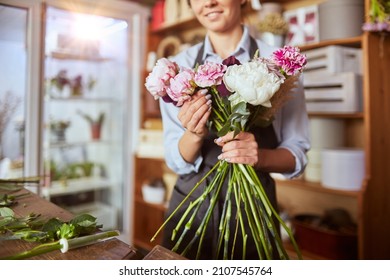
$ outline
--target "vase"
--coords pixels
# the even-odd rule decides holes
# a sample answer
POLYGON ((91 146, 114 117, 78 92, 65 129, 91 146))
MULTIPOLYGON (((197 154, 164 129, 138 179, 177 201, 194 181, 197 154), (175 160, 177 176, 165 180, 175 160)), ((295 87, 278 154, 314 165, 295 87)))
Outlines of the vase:
POLYGON ((268 45, 278 47, 282 47, 284 46, 285 36, 281 35, 274 34, 270 32, 262 32, 260 36, 261 40, 268 44, 268 45))
POLYGON ((101 124, 99 123, 92 123, 91 126, 91 136, 93 140, 100 140, 101 136, 101 124))

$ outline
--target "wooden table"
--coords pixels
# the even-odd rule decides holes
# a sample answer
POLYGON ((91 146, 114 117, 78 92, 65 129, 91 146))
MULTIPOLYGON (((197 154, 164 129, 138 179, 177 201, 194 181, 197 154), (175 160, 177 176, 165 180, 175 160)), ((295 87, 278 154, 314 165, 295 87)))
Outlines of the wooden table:
MULTIPOLYGON (((116 238, 111 238, 111 239, 83 247, 70 250, 66 253, 62 253, 59 251, 55 251, 37 256, 30 259, 49 260, 110 260, 133 259, 142 259, 134 248, 116 238)), ((11 207, 17 216, 23 217, 31 213, 41 214, 42 218, 51 218, 55 217, 68 222, 74 215, 54 204, 25 189, 13 194, 17 195, 23 193, 29 193, 29 195, 17 199, 18 203, 14 206, 11 207)), ((0 242, 0 258, 28 250, 40 244, 41 243, 34 243, 21 240, 4 240, 0 242)))
POLYGON ((161 246, 161 245, 157 245, 142 259, 145 260, 189 260, 184 257, 161 246))

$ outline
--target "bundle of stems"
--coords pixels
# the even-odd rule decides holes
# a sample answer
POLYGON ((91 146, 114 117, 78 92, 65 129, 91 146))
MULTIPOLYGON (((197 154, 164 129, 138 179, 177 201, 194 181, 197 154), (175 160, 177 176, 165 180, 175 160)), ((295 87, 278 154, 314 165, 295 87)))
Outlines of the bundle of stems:
MULTIPOLYGON (((251 236, 254 241, 259 259, 272 259, 276 256, 281 259, 289 259, 279 232, 280 232, 279 224, 286 231, 299 259, 302 257, 291 230, 281 218, 269 200, 255 170, 252 166, 243 164, 229 163, 220 159, 213 167, 192 189, 160 227, 152 238, 152 242, 168 222, 207 178, 212 178, 205 188, 201 196, 190 202, 188 207, 173 231, 171 239, 177 241, 171 251, 177 251, 191 228, 201 206, 205 202, 207 197, 211 197, 206 213, 191 240, 185 247, 181 254, 185 256, 189 249, 197 243, 197 258, 199 258, 202 248, 206 230, 218 201, 225 181, 228 181, 226 194, 219 223, 218 247, 215 257, 222 255, 224 259, 233 259, 238 236, 242 237, 243 254, 242 258, 246 259, 247 240, 251 236), (233 201, 237 206, 237 211, 233 213, 233 201), (231 228, 233 218, 235 227, 231 228), (251 232, 246 232, 248 227, 251 232)), ((216 89, 212 87, 213 105, 212 126, 218 132, 228 129, 236 134, 240 131, 244 131, 252 125, 250 117, 265 113, 258 111, 250 113, 236 113, 240 110, 226 106, 226 100, 220 96, 216 89)), ((280 94, 285 94, 291 87, 293 83, 288 83, 286 88, 280 89, 280 94)), ((259 105, 255 110, 264 110, 259 105)), ((283 103, 279 99, 279 106, 283 103)))

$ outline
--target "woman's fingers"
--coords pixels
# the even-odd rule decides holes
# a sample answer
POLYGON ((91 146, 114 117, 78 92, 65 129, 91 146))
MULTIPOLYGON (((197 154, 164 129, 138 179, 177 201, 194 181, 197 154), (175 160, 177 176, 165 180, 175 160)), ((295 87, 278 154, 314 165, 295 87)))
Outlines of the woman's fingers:
POLYGON ((255 138, 253 134, 248 132, 241 132, 234 136, 234 132, 228 132, 227 134, 218 138, 214 140, 215 143, 220 146, 224 146, 227 143, 231 142, 232 140, 239 141, 245 141, 249 142, 254 141, 255 143, 255 138))
POLYGON ((254 166, 258 161, 258 145, 253 134, 246 132, 241 132, 234 137, 233 140, 234 133, 232 132, 215 140, 216 144, 222 147, 222 152, 218 158, 218 159, 225 160, 232 163, 237 163, 248 164, 254 166))
POLYGON ((185 102, 181 108, 179 112, 178 117, 184 128, 191 132, 202 136, 207 133, 207 129, 206 124, 211 112, 211 95, 207 94, 207 90, 202 92, 202 90, 193 95, 192 99, 185 102))

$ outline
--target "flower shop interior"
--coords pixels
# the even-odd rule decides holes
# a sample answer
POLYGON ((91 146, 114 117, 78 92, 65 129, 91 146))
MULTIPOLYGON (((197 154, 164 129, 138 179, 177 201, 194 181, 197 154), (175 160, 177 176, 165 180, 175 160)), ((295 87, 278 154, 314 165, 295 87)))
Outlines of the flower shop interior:
MULTIPOLYGON (((113 232, 114 238, 62 254, 59 250, 31 257, 37 259, 179 259, 183 257, 161 246, 162 234, 151 240, 162 224, 177 176, 165 165, 162 124, 159 104, 145 88, 145 80, 159 58, 168 58, 203 40, 206 34, 185 0, 0 0, 0 170, 0 236, 15 233, 5 226, 7 218, 33 220, 31 213, 39 214, 41 219, 58 218, 65 223, 77 215, 87 214, 92 215, 96 231, 113 232)), ((248 25, 251 35, 275 47, 297 46, 307 59, 303 82, 309 125, 311 147, 307 154, 308 163, 303 174, 293 179, 286 179, 280 174, 274 174, 280 216, 292 232, 304 260, 346 260, 390 259, 390 184, 390 81, 387 71, 390 67, 390 3, 384 0, 286 0, 270 1, 248 0, 243 9, 243 21, 248 25)), ((35 246, 31 238, 20 238, 1 242, 0 259, 35 246)), ((292 259, 297 258, 286 231, 281 229, 281 238, 292 259)))

